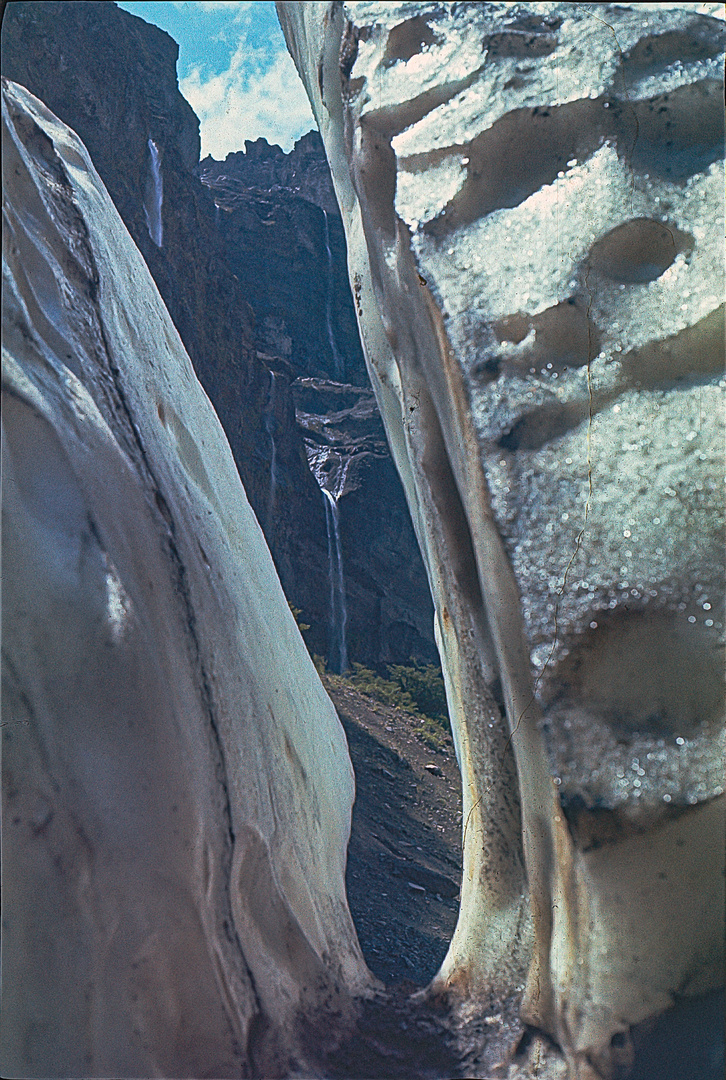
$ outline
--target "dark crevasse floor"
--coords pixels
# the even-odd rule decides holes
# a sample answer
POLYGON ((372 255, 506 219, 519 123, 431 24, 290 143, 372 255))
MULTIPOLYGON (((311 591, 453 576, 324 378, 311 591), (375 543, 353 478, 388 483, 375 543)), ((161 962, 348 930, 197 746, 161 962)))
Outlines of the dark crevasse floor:
MULTIPOLYGON (((376 1033, 339 1061, 335 1075, 348 1077, 449 1077, 474 1074, 460 1070, 445 1022, 410 1008, 408 997, 431 980, 443 960, 456 924, 461 873, 460 778, 452 744, 446 741, 440 750, 432 750, 419 737, 416 718, 379 703, 349 687, 328 687, 345 729, 356 776, 356 793, 347 874, 349 903, 368 967, 387 986, 384 998, 367 1006, 365 1025, 376 1033)), ((724 1080, 724 991, 718 991, 696 998, 684 998, 657 1019, 631 1029, 636 1063, 627 1080, 724 1080)))

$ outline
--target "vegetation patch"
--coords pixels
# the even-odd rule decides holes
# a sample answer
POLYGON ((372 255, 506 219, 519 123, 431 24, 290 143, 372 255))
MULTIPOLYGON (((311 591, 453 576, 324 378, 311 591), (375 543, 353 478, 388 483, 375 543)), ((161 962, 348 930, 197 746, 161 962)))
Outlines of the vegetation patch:
POLYGON ((412 659, 409 665, 387 665, 387 677, 359 663, 353 663, 353 672, 343 675, 332 674, 326 671, 325 659, 317 655, 313 658, 317 669, 328 685, 336 689, 350 687, 387 706, 405 711, 417 719, 416 734, 426 745, 435 750, 443 750, 447 745, 451 730, 441 669, 433 664, 422 664, 412 659))
MULTIPOLYGON (((452 734, 441 667, 433 664, 423 664, 411 658, 409 665, 395 664, 386 666, 387 677, 354 661, 351 672, 341 675, 328 672, 326 658, 314 653, 312 659, 327 688, 338 689, 350 687, 383 704, 410 713, 418 720, 416 734, 429 748, 440 751, 446 748, 452 734)), ((288 604, 302 634, 311 628, 301 620, 303 611, 288 604)))

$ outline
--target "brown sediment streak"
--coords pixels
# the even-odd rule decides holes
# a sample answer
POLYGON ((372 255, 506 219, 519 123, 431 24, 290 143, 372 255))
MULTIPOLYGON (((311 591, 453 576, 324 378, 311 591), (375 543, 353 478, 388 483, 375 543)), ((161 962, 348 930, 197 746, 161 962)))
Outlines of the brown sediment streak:
MULTIPOLYGON (((457 478, 463 497, 484 605, 505 697, 510 733, 518 771, 524 847, 535 932, 535 955, 530 973, 527 1009, 537 1023, 552 1026, 554 1019, 554 997, 549 975, 549 955, 552 927, 552 902, 557 896, 567 910, 570 890, 561 886, 562 869, 571 863, 571 843, 565 827, 548 764, 543 738, 537 725, 540 715, 529 673, 529 659, 520 612, 520 596, 513 573, 489 507, 489 493, 480 463, 480 456, 459 364, 452 355, 440 314, 428 290, 423 290, 446 380, 454 425, 459 429, 454 435, 465 450, 462 470, 460 454, 454 459, 464 474, 457 478), (531 988, 538 986, 536 997, 531 988)), ((468 813, 464 836, 471 816, 484 799, 483 792, 468 813)), ((563 911, 566 921, 571 917, 563 911)))

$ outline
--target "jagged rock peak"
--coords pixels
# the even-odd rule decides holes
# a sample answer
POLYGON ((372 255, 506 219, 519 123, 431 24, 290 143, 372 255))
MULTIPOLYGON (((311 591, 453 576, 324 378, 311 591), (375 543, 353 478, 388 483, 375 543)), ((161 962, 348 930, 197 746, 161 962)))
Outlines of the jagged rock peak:
POLYGON ((245 141, 245 150, 230 152, 222 163, 209 155, 200 162, 198 172, 203 182, 209 186, 218 187, 221 180, 232 181, 249 188, 272 191, 284 190, 303 198, 337 217, 339 212, 321 137, 317 130, 311 130, 296 141, 292 150, 286 153, 278 145, 268 143, 264 137, 245 141))
POLYGON ((96 131, 89 149, 97 169, 103 175, 110 171, 114 161, 126 161, 132 171, 134 161, 147 153, 147 139, 155 139, 167 161, 191 171, 198 165, 200 153, 199 120, 179 90, 176 71, 179 46, 166 32, 105 0, 89 0, 81 5, 49 0, 43 3, 21 2, 8 4, 2 22, 2 55, 4 76, 32 89, 50 108, 76 131, 89 109, 96 117, 96 131), (78 49, 82 49, 83 63, 77 63, 78 49), (92 47, 85 48, 83 43, 92 41, 92 47))

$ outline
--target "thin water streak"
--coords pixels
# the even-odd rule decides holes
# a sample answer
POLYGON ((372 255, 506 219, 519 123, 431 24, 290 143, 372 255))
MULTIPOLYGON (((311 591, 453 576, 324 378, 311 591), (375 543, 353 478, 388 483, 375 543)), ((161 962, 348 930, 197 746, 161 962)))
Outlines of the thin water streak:
POLYGON ((338 382, 344 380, 344 364, 336 345, 332 322, 333 267, 332 255, 330 245, 329 224, 327 211, 323 208, 324 222, 324 238, 327 257, 326 318, 327 333, 333 359, 335 378, 338 382))
POLYGON ((158 147, 153 139, 149 138, 147 143, 150 154, 151 191, 144 206, 146 221, 150 237, 157 247, 162 248, 163 238, 162 205, 163 201, 163 181, 158 147))
POLYGON ((340 530, 338 500, 327 488, 321 487, 325 502, 328 548, 330 592, 331 631, 330 662, 332 669, 338 673, 345 672, 349 667, 347 651, 346 636, 347 614, 340 530))
POLYGON ((277 451, 275 435, 276 425, 275 413, 276 401, 276 376, 274 371, 270 371, 270 387, 267 412, 265 423, 265 429, 270 440, 271 448, 270 485, 267 513, 268 530, 274 521, 276 508, 276 499, 278 483, 277 468, 277 451))

